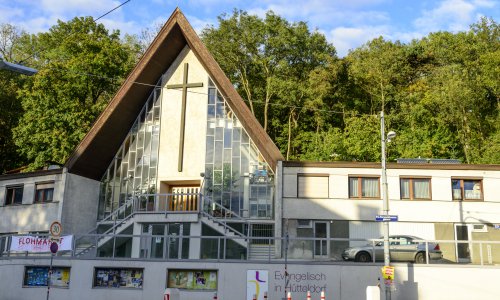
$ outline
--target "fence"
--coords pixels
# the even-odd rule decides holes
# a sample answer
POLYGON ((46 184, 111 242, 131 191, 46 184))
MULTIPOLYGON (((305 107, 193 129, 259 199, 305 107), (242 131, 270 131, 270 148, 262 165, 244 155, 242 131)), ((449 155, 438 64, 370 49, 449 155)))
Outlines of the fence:
MULTIPOLYGON (((379 239, 315 238, 238 237, 216 236, 153 235, 147 234, 137 235, 88 234, 74 236, 71 251, 61 251, 57 256, 75 258, 133 258, 147 260, 212 260, 279 261, 308 261, 341 262, 347 260, 369 263, 383 261, 383 241, 379 239), (359 244, 365 242, 365 246, 349 247, 350 244, 359 244)), ((487 265, 500 264, 500 241, 467 241, 445 240, 414 240, 408 244, 402 244, 397 240, 390 240, 391 261, 412 262, 430 264, 466 264, 487 265)), ((0 236, 0 259, 4 258, 48 256, 50 253, 34 253, 10 251, 11 235, 0 236)))

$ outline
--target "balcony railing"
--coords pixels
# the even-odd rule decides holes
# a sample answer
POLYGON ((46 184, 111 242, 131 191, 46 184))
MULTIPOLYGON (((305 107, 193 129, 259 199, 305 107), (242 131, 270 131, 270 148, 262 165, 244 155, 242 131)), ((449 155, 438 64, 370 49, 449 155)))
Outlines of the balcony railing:
MULTIPOLYGON (((117 259, 132 258, 146 260, 163 260, 167 261, 184 260, 204 260, 229 261, 234 260, 280 262, 287 260, 291 262, 318 261, 337 263, 343 263, 342 252, 351 245, 359 245, 371 253, 376 253, 380 239, 316 238, 288 238, 260 237, 256 238, 248 237, 156 235, 118 235, 88 234, 74 236, 72 250, 58 252, 55 259, 117 259), (128 253, 122 249, 131 249, 127 243, 139 243, 141 250, 137 253, 128 253), (247 248, 242 247, 237 243, 237 239, 249 241, 247 248), (99 240, 106 240, 105 244, 97 246, 99 240)), ((413 240, 425 249, 424 264, 453 264, 496 265, 500 264, 500 241, 466 241, 444 240, 413 240), (429 259, 437 242, 444 257, 440 259, 429 259)), ((10 251, 11 235, 0 236, 0 259, 31 258, 48 258, 51 253, 35 253, 10 251)), ((369 262, 374 263, 380 261, 371 255, 369 262)), ((405 259, 401 262, 412 263, 414 259, 405 259)))

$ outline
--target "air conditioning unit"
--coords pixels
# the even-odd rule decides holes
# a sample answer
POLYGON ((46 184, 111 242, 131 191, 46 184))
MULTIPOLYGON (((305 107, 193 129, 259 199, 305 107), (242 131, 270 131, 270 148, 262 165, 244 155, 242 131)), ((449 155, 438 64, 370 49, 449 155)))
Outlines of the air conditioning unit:
POLYGON ((298 219, 297 222, 297 228, 312 228, 312 220, 298 219))

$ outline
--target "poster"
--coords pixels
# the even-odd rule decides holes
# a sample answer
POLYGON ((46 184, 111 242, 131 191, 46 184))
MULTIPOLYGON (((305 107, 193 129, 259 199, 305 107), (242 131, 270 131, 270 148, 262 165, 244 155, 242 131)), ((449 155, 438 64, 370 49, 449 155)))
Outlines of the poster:
POLYGON ((143 285, 143 269, 129 268, 96 268, 95 271, 94 283, 94 287, 119 288, 136 288, 140 289, 143 285))
MULTIPOLYGON (((24 281, 23 285, 29 287, 43 286, 47 286, 47 281, 49 270, 49 266, 37 267, 25 267, 24 281)), ((70 280, 70 267, 52 267, 51 283, 51 287, 55 287, 68 288, 70 280)))
POLYGON ((170 288, 175 288, 193 290, 217 290, 217 270, 168 270, 167 287, 170 288))
MULTIPOLYGON (((50 252, 50 246, 52 242, 49 237, 25 236, 12 236, 11 239, 10 251, 16 251, 39 252, 50 252)), ((58 251, 65 251, 72 250, 72 246, 73 236, 71 235, 61 237, 58 243, 58 251)))
POLYGON ((269 289, 268 270, 247 270, 247 294, 246 299, 249 300, 255 299, 260 300, 264 300, 264 294, 267 294, 269 289), (253 297, 255 294, 256 298, 253 297))

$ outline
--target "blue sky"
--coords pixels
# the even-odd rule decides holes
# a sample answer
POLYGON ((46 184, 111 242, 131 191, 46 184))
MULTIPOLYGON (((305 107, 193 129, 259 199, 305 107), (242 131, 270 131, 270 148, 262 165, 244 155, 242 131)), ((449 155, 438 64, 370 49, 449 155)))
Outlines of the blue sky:
MULTIPOLYGON (((233 0, 133 0, 100 20, 109 28, 118 29, 123 33, 140 34, 144 28, 153 28, 165 22, 175 8, 179 6, 193 26, 198 32, 208 24, 217 25, 217 17, 223 13, 230 13, 235 7, 263 17, 266 11, 271 10, 291 21, 306 21, 312 29, 316 29, 323 33, 336 48, 340 57, 346 55, 349 49, 355 48, 376 37, 382 35, 387 39, 408 42, 415 38, 419 38, 435 31, 450 31, 455 32, 465 30, 482 16, 490 17, 499 23, 500 15, 500 0, 322 0, 257 0, 253 1, 233 0)), ((126 0, 0 0, 0 23, 8 23, 16 25, 25 30, 34 33, 46 30, 55 24, 58 19, 66 21, 76 16, 92 16, 97 18, 126 0)))

